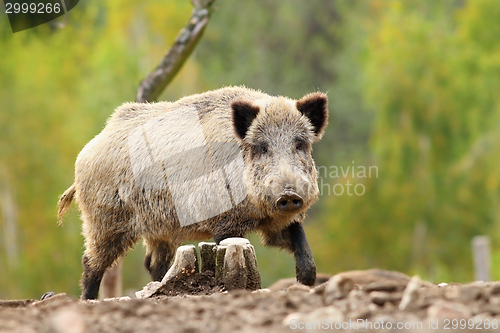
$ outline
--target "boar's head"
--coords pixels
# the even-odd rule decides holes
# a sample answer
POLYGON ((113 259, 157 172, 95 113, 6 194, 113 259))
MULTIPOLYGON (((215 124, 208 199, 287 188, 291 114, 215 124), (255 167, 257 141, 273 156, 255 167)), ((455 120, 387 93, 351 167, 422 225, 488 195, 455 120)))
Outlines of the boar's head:
POLYGON ((312 93, 297 101, 282 97, 265 100, 253 101, 237 100, 232 103, 232 117, 235 134, 241 145, 245 162, 244 181, 247 187, 249 199, 265 216, 291 216, 305 212, 318 197, 317 174, 315 164, 312 157, 312 144, 320 140, 324 132, 328 119, 327 98, 325 94, 319 93, 312 93))

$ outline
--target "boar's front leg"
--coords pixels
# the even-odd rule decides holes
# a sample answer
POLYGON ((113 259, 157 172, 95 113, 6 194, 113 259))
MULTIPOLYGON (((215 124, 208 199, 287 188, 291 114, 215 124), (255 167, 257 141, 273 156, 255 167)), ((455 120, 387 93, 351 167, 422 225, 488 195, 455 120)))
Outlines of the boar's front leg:
POLYGON ((286 249, 294 253, 296 264, 296 278, 300 283, 311 286, 315 284, 316 276, 316 268, 311 249, 307 241, 305 233, 302 224, 299 222, 294 222, 284 229, 278 232, 269 232, 263 231, 264 241, 264 245, 277 246, 286 249))

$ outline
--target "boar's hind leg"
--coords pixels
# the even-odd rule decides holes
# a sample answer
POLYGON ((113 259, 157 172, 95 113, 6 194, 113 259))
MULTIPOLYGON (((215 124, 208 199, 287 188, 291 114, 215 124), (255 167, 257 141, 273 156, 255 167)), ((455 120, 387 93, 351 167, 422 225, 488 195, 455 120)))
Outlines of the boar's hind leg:
POLYGON ((81 298, 84 300, 97 298, 101 281, 105 271, 109 267, 131 247, 135 242, 135 240, 123 234, 114 234, 111 239, 107 238, 105 239, 93 240, 87 239, 87 248, 82 258, 83 272, 81 280, 82 294, 81 298))
POLYGON ((98 295, 99 287, 105 270, 97 269, 92 268, 89 262, 89 258, 87 255, 83 255, 82 260, 83 272, 80 284, 81 284, 82 292, 81 299, 83 300, 96 299, 98 295))
POLYGON ((302 224, 298 222, 295 222, 279 232, 264 232, 264 245, 277 246, 286 249, 294 253, 296 264, 296 276, 298 281, 303 284, 311 286, 314 285, 316 278, 316 267, 312 256, 312 252, 308 243, 306 237, 302 224))
POLYGON ((148 240, 146 243, 146 256, 144 262, 145 267, 149 271, 152 281, 161 281, 164 276, 167 272, 174 255, 176 246, 168 242, 164 241, 152 240, 148 240))

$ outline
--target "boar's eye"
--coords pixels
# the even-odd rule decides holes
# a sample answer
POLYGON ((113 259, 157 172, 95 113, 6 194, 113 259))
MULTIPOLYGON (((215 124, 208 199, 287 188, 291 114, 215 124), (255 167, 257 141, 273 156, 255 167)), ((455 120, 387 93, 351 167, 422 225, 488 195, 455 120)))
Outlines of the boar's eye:
POLYGON ((295 149, 298 150, 306 150, 307 146, 306 142, 302 141, 304 140, 299 139, 295 141, 295 149))
POLYGON ((264 155, 268 155, 269 153, 269 145, 268 147, 267 143, 261 142, 254 145, 252 145, 251 152, 250 150, 252 158, 259 158, 263 156, 264 155))
POLYGON ((264 155, 270 154, 269 153, 268 144, 261 142, 263 143, 259 143, 252 146, 251 153, 253 158, 258 158, 264 155))

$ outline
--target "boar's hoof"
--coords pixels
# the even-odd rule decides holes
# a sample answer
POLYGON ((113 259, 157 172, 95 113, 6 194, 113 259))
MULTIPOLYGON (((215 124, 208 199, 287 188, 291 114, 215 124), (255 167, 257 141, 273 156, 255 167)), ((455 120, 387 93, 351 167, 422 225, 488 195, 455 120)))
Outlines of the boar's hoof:
POLYGON ((287 212, 292 212, 300 209, 303 205, 303 199, 299 196, 296 194, 289 193, 291 194, 285 194, 280 196, 276 203, 279 210, 287 212))
POLYGON ((297 279, 297 281, 305 285, 312 286, 315 284, 316 278, 316 268, 313 264, 312 266, 306 269, 297 269, 296 275, 297 279))

